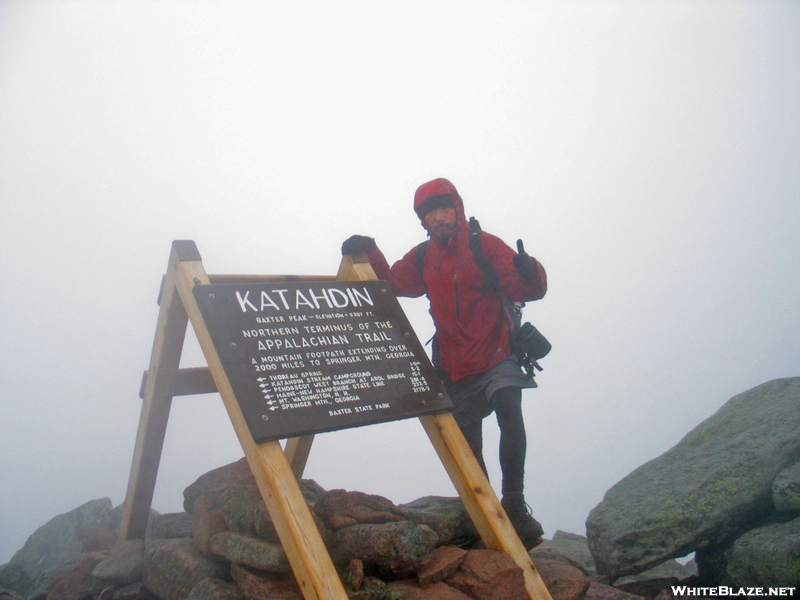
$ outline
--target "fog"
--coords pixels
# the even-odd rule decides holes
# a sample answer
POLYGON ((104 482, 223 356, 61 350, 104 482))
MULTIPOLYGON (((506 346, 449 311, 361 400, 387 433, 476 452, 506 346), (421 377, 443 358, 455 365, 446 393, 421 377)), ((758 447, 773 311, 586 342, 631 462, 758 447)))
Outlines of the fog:
MULTIPOLYGON (((528 437, 526 497, 549 537, 558 529, 583 534, 585 518, 607 489, 632 470, 670 448, 732 396, 774 378, 800 375, 800 3, 787 1, 576 1, 274 2, 0 1, 0 563, 8 561, 37 527, 93 498, 124 501, 141 406, 138 391, 155 336, 158 291, 173 239, 195 240, 208 273, 335 275, 342 241, 353 233, 373 235, 391 262, 425 237, 411 204, 417 185, 444 176, 457 186, 469 215, 512 245, 518 237, 547 270, 550 291, 524 313, 554 344, 535 390, 523 392, 528 437)), ((425 495, 456 495, 417 419, 317 435, 305 475, 324 486, 381 494, 400 504, 425 495)), ((174 399, 153 505, 160 512, 182 511, 182 490, 202 473, 242 457, 242 451, 218 394, 174 399)), ((422 341, 433 333, 425 299, 401 301, 422 341)), ((491 481, 499 488, 496 425, 488 419, 485 446, 491 481)), ((204 365, 193 334, 188 335, 182 366, 204 365)))

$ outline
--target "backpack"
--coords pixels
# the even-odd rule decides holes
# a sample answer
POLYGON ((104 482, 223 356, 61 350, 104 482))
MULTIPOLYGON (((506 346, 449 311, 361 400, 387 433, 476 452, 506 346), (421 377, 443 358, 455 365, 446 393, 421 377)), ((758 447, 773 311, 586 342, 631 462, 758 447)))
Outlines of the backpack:
MULTIPOLYGON (((544 370, 537 362, 549 353, 551 345, 545 337, 530 323, 522 323, 522 308, 526 305, 522 302, 509 301, 503 298, 498 286, 499 282, 497 275, 483 254, 481 243, 482 230, 479 223, 473 216, 469 218, 469 235, 468 244, 476 264, 484 275, 484 284, 482 289, 484 293, 494 288, 505 309, 504 313, 510 330, 512 350, 530 379, 534 376, 534 368, 540 371, 544 370)), ((417 245, 415 252, 415 259, 420 275, 424 270, 424 265, 429 239, 417 245)), ((434 366, 437 362, 438 351, 435 333, 431 340, 433 344, 432 352, 434 366)))

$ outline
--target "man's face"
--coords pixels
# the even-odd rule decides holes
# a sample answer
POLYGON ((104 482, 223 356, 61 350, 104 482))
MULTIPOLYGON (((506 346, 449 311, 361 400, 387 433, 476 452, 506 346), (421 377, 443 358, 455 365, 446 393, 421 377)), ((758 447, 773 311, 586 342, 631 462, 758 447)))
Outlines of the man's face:
POLYGON ((424 219, 426 227, 432 236, 442 242, 446 242, 452 233, 456 229, 457 221, 456 208, 452 207, 440 207, 432 210, 425 214, 424 219))

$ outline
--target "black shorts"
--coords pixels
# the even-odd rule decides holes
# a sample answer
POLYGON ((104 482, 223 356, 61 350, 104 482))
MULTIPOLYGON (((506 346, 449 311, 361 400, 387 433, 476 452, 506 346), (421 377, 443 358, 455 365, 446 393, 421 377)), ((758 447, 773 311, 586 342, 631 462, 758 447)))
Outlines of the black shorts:
POLYGON ((533 378, 529 378, 522 370, 516 358, 513 354, 502 362, 477 377, 466 382, 445 382, 445 388, 454 406, 453 414, 460 427, 478 422, 490 414, 494 409, 491 403, 491 398, 496 391, 505 387, 534 388, 538 386, 533 378))

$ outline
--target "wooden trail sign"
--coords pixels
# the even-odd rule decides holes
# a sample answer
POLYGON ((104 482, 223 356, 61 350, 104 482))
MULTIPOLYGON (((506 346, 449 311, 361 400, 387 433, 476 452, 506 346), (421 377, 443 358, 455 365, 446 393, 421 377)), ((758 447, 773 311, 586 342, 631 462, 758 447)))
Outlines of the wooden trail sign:
POLYGON ((143 402, 120 533, 122 539, 144 538, 173 396, 219 391, 305 600, 346 600, 347 596, 296 481, 302 474, 314 439, 312 433, 417 415, 488 549, 504 550, 523 570, 527 593, 532 600, 552 600, 449 410, 450 404, 401 311, 394 313, 392 301, 375 301, 385 295, 366 257, 344 256, 337 277, 207 275, 193 241, 174 241, 159 298, 160 309, 151 358, 140 392, 143 402), (208 295, 231 292, 244 316, 252 306, 269 309, 261 318, 290 315, 293 297, 295 321, 271 321, 255 324, 287 331, 245 334, 251 327, 234 312, 208 295), (209 369, 178 369, 188 322, 193 326, 209 369), (362 361, 332 362, 342 376, 335 386, 333 376, 307 361, 360 356, 362 361), (337 332, 319 330, 309 314, 324 314, 326 299, 325 289, 335 314, 318 321, 345 328, 337 332), (254 366, 278 364, 262 371, 288 376, 259 382, 254 366), (388 407, 377 408, 389 395, 380 393, 389 380, 397 382, 388 407), (333 333, 346 336, 339 344, 318 339, 333 333), (349 352, 311 357, 310 353, 345 349, 349 352), (353 373, 344 368, 363 362, 373 363, 353 373), (259 304, 252 302, 254 290, 258 290, 259 304), (289 436, 283 449, 277 440, 289 436), (290 419, 279 419, 276 414, 290 414, 290 419), (348 407, 350 412, 327 414, 348 407), (309 304, 298 301, 298 291, 309 304), (261 291, 269 297, 262 305, 261 291), (342 282, 362 282, 359 286, 342 282))
POLYGON ((453 408, 442 385, 387 282, 368 281, 355 284, 348 282, 314 282, 195 285, 193 293, 251 432, 256 441, 274 440, 433 413, 453 408))

